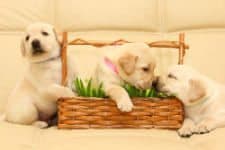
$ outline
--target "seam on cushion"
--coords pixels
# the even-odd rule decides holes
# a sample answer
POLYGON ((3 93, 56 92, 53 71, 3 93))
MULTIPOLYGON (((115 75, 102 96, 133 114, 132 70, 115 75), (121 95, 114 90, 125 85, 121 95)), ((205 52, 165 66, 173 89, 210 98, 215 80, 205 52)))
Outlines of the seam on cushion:
POLYGON ((57 13, 58 4, 58 0, 52 0, 53 2, 54 7, 53 12, 54 10, 53 14, 54 12, 54 19, 53 17, 54 23, 55 28, 59 29, 58 28, 57 16, 56 13, 57 15, 56 11, 57 13))
POLYGON ((49 7, 50 12, 48 13, 51 13, 47 15, 49 15, 49 19, 45 21, 45 22, 49 23, 53 25, 55 25, 55 11, 54 13, 55 9, 55 5, 54 0, 49 0, 47 5, 51 5, 49 7))
POLYGON ((168 32, 168 25, 167 16, 168 18, 166 11, 167 6, 166 8, 167 4, 167 0, 162 0, 163 2, 162 1, 163 5, 162 3, 163 8, 162 11, 162 15, 163 19, 162 17, 163 21, 162 19, 163 25, 163 32, 168 32))
POLYGON ((99 27, 88 29, 79 29, 81 28, 75 29, 71 29, 71 26, 67 28, 67 31, 72 32, 77 32, 75 31, 82 32, 95 31, 100 30, 104 30, 119 31, 133 31, 148 32, 156 32, 154 33, 158 32, 158 30, 152 29, 137 28, 109 28, 103 27, 99 28, 99 27))
POLYGON ((225 27, 223 26, 216 26, 218 27, 214 26, 215 27, 191 27, 187 28, 189 27, 181 29, 179 28, 171 30, 166 31, 169 33, 177 32, 192 31, 207 30, 225 30, 225 27))
POLYGON ((165 0, 158 0, 158 16, 159 20, 160 32, 165 32, 165 20, 164 22, 165 14, 164 16, 165 12, 164 10, 165 8, 165 0))
POLYGON ((21 35, 25 32, 23 31, 0 31, 0 36, 9 35, 21 35))
MULTIPOLYGON (((74 31, 67 32, 70 34, 77 33, 82 33, 84 34, 98 32, 113 32, 117 33, 115 32, 121 33, 125 32, 130 33, 144 33, 152 35, 161 36, 162 40, 165 39, 165 35, 170 34, 177 34, 181 32, 190 33, 212 33, 214 32, 224 34, 225 30, 225 28, 213 28, 215 29, 211 28, 213 29, 206 29, 190 30, 184 30, 173 32, 163 32, 165 33, 157 32, 142 31, 136 30, 97 30, 81 31, 72 32, 74 31)), ((21 35, 25 32, 22 30, 0 30, 0 35, 21 35)))
POLYGON ((199 34, 203 33, 201 34, 208 33, 214 33, 212 32, 220 33, 224 34, 225 30, 225 28, 208 28, 206 29, 199 29, 187 30, 183 30, 171 32, 167 32, 166 34, 177 34, 182 32, 187 33, 201 33, 199 34))
POLYGON ((156 2, 156 10, 157 8, 156 13, 157 18, 156 18, 157 20, 156 23, 157 21, 156 25, 158 25, 158 31, 161 32, 161 22, 160 9, 160 0, 155 0, 156 2))

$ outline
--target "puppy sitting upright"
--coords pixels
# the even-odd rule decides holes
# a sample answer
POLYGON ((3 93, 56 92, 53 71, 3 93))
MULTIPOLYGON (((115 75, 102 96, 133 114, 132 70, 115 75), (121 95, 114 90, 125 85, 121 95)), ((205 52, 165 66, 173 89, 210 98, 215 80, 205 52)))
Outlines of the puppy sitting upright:
MULTIPOLYGON (((27 28, 25 37, 22 39, 21 48, 22 55, 28 60, 28 67, 23 79, 18 83, 15 89, 10 96, 7 103, 5 111, 5 120, 14 123, 30 125, 34 125, 42 128, 48 126, 47 121, 52 115, 56 113, 56 102, 59 97, 66 96, 74 96, 74 93, 68 88, 60 85, 61 81, 61 68, 60 51, 61 47, 59 38, 51 25, 47 24, 40 23, 36 23, 31 25, 27 28)), ((74 69, 69 69, 69 76, 74 76, 74 69)))
POLYGON ((184 103, 186 116, 182 127, 178 131, 179 135, 183 137, 188 137, 195 133, 200 134, 207 133, 216 128, 225 126, 225 86, 215 82, 191 68, 187 66, 183 65, 176 65, 171 67, 168 71, 167 75, 159 80, 158 84, 158 88, 162 91, 172 94, 176 95, 184 103))
POLYGON ((145 89, 150 88, 153 80, 154 79, 155 59, 151 53, 151 49, 146 44, 142 43, 130 43, 120 46, 106 47, 106 52, 101 60, 98 65, 95 77, 98 83, 103 83, 103 87, 106 94, 107 95, 114 100, 115 100, 118 107, 121 111, 128 112, 132 110, 133 105, 129 96, 122 86, 126 82, 138 88, 145 89))

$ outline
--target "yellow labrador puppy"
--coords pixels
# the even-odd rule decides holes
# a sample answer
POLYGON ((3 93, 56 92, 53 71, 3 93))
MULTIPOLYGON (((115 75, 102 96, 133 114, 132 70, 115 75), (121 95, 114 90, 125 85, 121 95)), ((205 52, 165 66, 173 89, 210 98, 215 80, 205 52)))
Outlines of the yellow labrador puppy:
POLYGON ((151 52, 151 48, 147 45, 143 43, 131 43, 120 46, 108 47, 105 48, 105 52, 97 67, 95 77, 98 83, 103 83, 103 87, 106 94, 113 99, 116 103, 119 109, 124 112, 128 112, 132 110, 133 105, 128 93, 124 90, 122 86, 124 82, 126 82, 138 88, 145 89, 151 87, 152 82, 154 78, 154 71, 156 63, 154 58, 151 52))
POLYGON ((186 117, 184 121, 183 125, 178 132, 180 136, 185 137, 190 137, 193 133, 200 134, 207 133, 216 128, 225 126, 225 86, 215 82, 211 80, 205 76, 196 71, 190 67, 183 65, 177 65, 170 67, 166 76, 159 79, 158 88, 162 91, 172 94, 176 95, 179 99, 183 101, 185 108, 186 117))
MULTIPOLYGON (((56 102, 59 97, 66 96, 74 96, 74 93, 68 88, 60 85, 61 79, 61 71, 60 48, 60 40, 56 33, 52 25, 41 23, 36 23, 31 25, 27 28, 26 33, 22 40, 21 45, 21 51, 23 56, 27 59, 28 63, 27 69, 23 79, 19 81, 14 90, 11 94, 8 100, 6 107, 4 116, 6 121, 14 123, 29 125, 33 125, 37 126, 41 128, 48 126, 47 121, 52 115, 56 113, 56 102)), ((69 69, 69 76, 71 77, 75 75, 74 69, 69 69)), ((75 68, 74 63, 72 67, 70 62, 69 64, 69 68, 75 68)))

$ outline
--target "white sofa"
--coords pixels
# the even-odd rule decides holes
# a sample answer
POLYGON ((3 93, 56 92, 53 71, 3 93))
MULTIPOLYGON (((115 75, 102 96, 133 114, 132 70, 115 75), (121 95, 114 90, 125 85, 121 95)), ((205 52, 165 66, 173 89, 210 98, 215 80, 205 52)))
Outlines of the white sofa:
MULTIPOLYGON (((224 57, 225 53, 225 0, 122 0, 28 0, 1 0, 0 3, 0 75, 0 110, 3 111, 7 97, 18 79, 22 77, 25 65, 20 53, 20 40, 25 27, 29 24, 38 21, 43 21, 55 25, 57 29, 64 30, 70 32, 70 39, 77 37, 89 40, 114 40, 122 38, 132 41, 151 41, 168 39, 169 40, 176 40, 179 32, 186 32, 186 41, 190 46, 185 59, 185 63, 193 66, 203 73, 220 82, 225 83, 224 70, 225 61, 224 57)), ((98 149, 146 149, 197 150, 224 150, 225 128, 218 129, 208 134, 202 135, 195 135, 188 139, 181 139, 175 131, 159 130, 154 129, 148 130, 59 130, 55 127, 43 130, 28 126, 17 125, 1 122, 0 125, 0 149, 31 150, 36 150, 45 149, 49 150, 98 149)), ((86 60, 82 59, 84 55, 91 59, 96 59, 99 51, 89 47, 79 46, 69 48, 73 49, 74 59, 80 63, 79 68, 84 74, 92 69, 86 60)), ((161 49, 156 49, 158 58, 158 67, 159 73, 164 71, 169 64, 177 62, 177 54, 175 50, 161 49)))

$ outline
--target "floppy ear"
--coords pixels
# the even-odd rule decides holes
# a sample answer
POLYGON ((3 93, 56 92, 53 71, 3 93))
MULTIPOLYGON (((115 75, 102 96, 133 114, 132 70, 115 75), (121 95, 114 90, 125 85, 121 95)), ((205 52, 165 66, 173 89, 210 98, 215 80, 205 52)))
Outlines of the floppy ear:
POLYGON ((55 35, 56 39, 56 42, 57 40, 60 45, 61 45, 63 40, 62 33, 63 32, 58 32, 54 29, 56 28, 53 28, 53 31, 55 35))
POLYGON ((120 66, 124 71, 127 75, 129 75, 134 72, 135 67, 138 57, 139 56, 135 56, 132 54, 128 53, 120 57, 118 61, 120 66))
POLYGON ((23 38, 21 41, 20 47, 22 56, 24 57, 26 54, 24 42, 23 38))
POLYGON ((206 96, 207 92, 206 94, 206 90, 203 82, 199 80, 195 79, 191 79, 189 80, 190 90, 190 94, 191 96, 189 101, 192 103, 196 102, 196 101, 205 96, 206 96))

